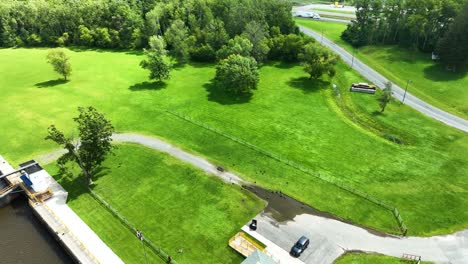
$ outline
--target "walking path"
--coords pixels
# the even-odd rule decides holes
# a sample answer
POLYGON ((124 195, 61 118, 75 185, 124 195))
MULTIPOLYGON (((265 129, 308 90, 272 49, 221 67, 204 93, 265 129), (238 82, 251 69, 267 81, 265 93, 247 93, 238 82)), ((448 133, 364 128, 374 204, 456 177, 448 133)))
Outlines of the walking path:
MULTIPOLYGON (((299 259, 306 263, 323 264, 331 263, 347 250, 357 250, 375 252, 393 256, 400 257, 405 253, 422 256, 423 260, 433 261, 441 263, 462 264, 468 263, 468 230, 444 236, 422 237, 412 237, 378 236, 362 228, 336 220, 314 215, 304 214, 296 216, 293 221, 278 222, 269 215, 263 212, 256 216, 258 223, 257 233, 288 252, 293 244, 302 235, 308 236, 311 240, 310 246, 299 259)), ((206 172, 217 176, 227 182, 240 185, 249 183, 232 173, 218 171, 216 166, 203 158, 189 153, 157 138, 133 133, 114 134, 113 139, 117 142, 127 142, 140 144, 156 150, 164 152, 201 169, 206 172)), ((41 157, 57 156, 59 151, 41 157)))
POLYGON ((216 175, 225 181, 229 183, 233 183, 238 185, 249 184, 236 175, 231 173, 218 170, 218 166, 215 165, 203 158, 189 153, 182 150, 170 144, 156 138, 137 134, 126 133, 124 134, 114 134, 113 139, 117 142, 128 142, 135 143, 163 152, 167 153, 172 156, 190 164, 201 169, 207 173, 216 175))
MULTIPOLYGON (((339 55, 346 63, 350 65, 362 75, 383 90, 386 83, 390 81, 356 58, 344 49, 325 37, 319 33, 302 26, 299 26, 301 31, 314 38, 325 46, 329 48, 339 55)), ((416 97, 410 93, 406 93, 405 99, 404 103, 418 111, 432 118, 442 122, 448 125, 466 132, 468 132, 468 121, 464 119, 444 111, 427 103, 416 97)), ((405 90, 393 83, 393 96, 402 102, 405 92, 405 90)))

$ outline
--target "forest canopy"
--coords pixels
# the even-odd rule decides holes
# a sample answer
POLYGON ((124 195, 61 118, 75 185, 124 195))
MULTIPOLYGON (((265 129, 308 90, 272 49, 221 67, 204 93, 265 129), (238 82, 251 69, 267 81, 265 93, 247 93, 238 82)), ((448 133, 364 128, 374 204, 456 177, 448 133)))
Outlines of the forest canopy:
POLYGON ((214 60, 218 51, 236 36, 243 35, 254 47, 251 55, 263 60, 266 56, 274 37, 281 37, 299 33, 291 14, 291 3, 279 0, 114 0, 1 0, 0 4, 0 47, 41 46, 78 46, 102 48, 147 48, 149 38, 156 35, 165 37, 169 50, 186 53, 176 54, 183 59, 189 54, 192 59, 214 60), (175 51, 181 47, 189 50, 175 51))
MULTIPOLYGON (((448 32, 451 24, 460 13, 464 5, 468 4, 468 0, 354 0, 356 11, 356 20, 348 26, 341 36, 344 40, 356 47, 375 44, 397 44, 402 46, 416 48, 425 52, 431 52, 435 50, 440 40, 444 38, 448 32)), ((447 55, 445 52, 440 54, 443 63, 448 61, 443 56, 447 55)))

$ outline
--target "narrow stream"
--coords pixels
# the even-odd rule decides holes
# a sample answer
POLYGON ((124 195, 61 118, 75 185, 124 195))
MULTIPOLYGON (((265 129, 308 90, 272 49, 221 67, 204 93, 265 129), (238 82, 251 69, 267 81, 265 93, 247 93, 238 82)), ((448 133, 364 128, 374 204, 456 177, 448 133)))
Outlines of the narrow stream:
POLYGON ((0 209, 0 263, 42 263, 52 264, 59 263, 74 263, 61 246, 54 238, 47 229, 34 214, 32 210, 27 203, 27 199, 20 195, 7 206, 0 209))

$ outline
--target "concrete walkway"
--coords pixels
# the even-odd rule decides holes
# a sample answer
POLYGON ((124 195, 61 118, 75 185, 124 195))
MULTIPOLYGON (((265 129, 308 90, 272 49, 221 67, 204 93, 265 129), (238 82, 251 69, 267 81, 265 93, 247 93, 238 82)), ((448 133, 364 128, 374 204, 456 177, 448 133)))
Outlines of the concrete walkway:
POLYGON ((48 174, 50 184, 53 190, 54 196, 41 204, 33 205, 33 206, 42 218, 55 218, 49 223, 57 223, 52 228, 63 241, 69 241, 65 244, 73 247, 69 248, 78 259, 83 263, 101 263, 118 264, 123 262, 96 234, 66 203, 67 195, 66 191, 48 174))
MULTIPOLYGON (((403 238, 390 236, 384 237, 369 233, 367 230, 339 221, 323 217, 305 214, 295 216, 294 221, 278 222, 265 213, 261 213, 255 217, 258 221, 258 228, 256 232, 263 237, 272 242, 287 252, 302 234, 312 239, 309 247, 299 259, 306 263, 323 264, 331 263, 347 250, 357 250, 375 252, 397 257, 401 257, 403 253, 421 255, 423 259, 440 263, 463 264, 468 264, 468 230, 449 235, 424 238, 420 237, 411 237, 403 238)), ((114 134, 113 139, 117 142, 127 142, 140 144, 168 154, 199 168, 208 173, 219 177, 227 182, 240 185, 248 183, 233 173, 217 171, 217 166, 203 158, 192 154, 154 137, 131 133, 114 134)), ((57 151, 47 156, 56 156, 61 151, 57 151)))
MULTIPOLYGON (((307 35, 312 37, 339 55, 348 65, 352 65, 354 69, 370 81, 383 90, 386 84, 389 80, 356 58, 344 49, 325 37, 319 33, 302 26, 299 26, 300 30, 307 35)), ((448 125, 463 131, 468 132, 468 121, 464 119, 449 113, 427 103, 418 98, 410 93, 406 93, 405 99, 404 103, 418 111, 432 118, 442 122, 448 125)), ((393 97, 401 101, 402 101, 405 92, 403 88, 402 88, 393 83, 393 97)))

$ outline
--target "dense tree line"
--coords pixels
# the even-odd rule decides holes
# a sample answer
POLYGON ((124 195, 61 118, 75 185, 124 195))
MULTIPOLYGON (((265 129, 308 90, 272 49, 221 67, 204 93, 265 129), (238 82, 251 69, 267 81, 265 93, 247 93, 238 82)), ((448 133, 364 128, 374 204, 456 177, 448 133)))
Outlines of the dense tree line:
POLYGON ((299 53, 298 45, 307 42, 297 29, 291 16, 291 3, 279 0, 113 0, 1 0, 0 4, 0 47, 23 46, 78 46, 104 48, 139 48, 148 47, 151 36, 162 36, 171 55, 183 62, 190 58, 197 60, 212 61, 226 58, 231 54, 238 54, 237 49, 247 47, 249 55, 261 62, 269 58, 291 60, 296 60, 299 53))
POLYGON ((451 24, 448 31, 446 33, 438 42, 437 45, 436 50, 439 55, 441 60, 444 64, 448 66, 454 71, 455 71, 468 65, 468 4, 466 4, 462 10, 457 16, 451 24))
POLYGON ((348 26, 347 30, 343 32, 342 38, 356 47, 369 44, 399 44, 405 46, 414 46, 423 51, 433 51, 436 46, 438 41, 447 32, 450 25, 461 9, 466 0, 353 0, 357 9, 356 14, 356 21, 348 26))

